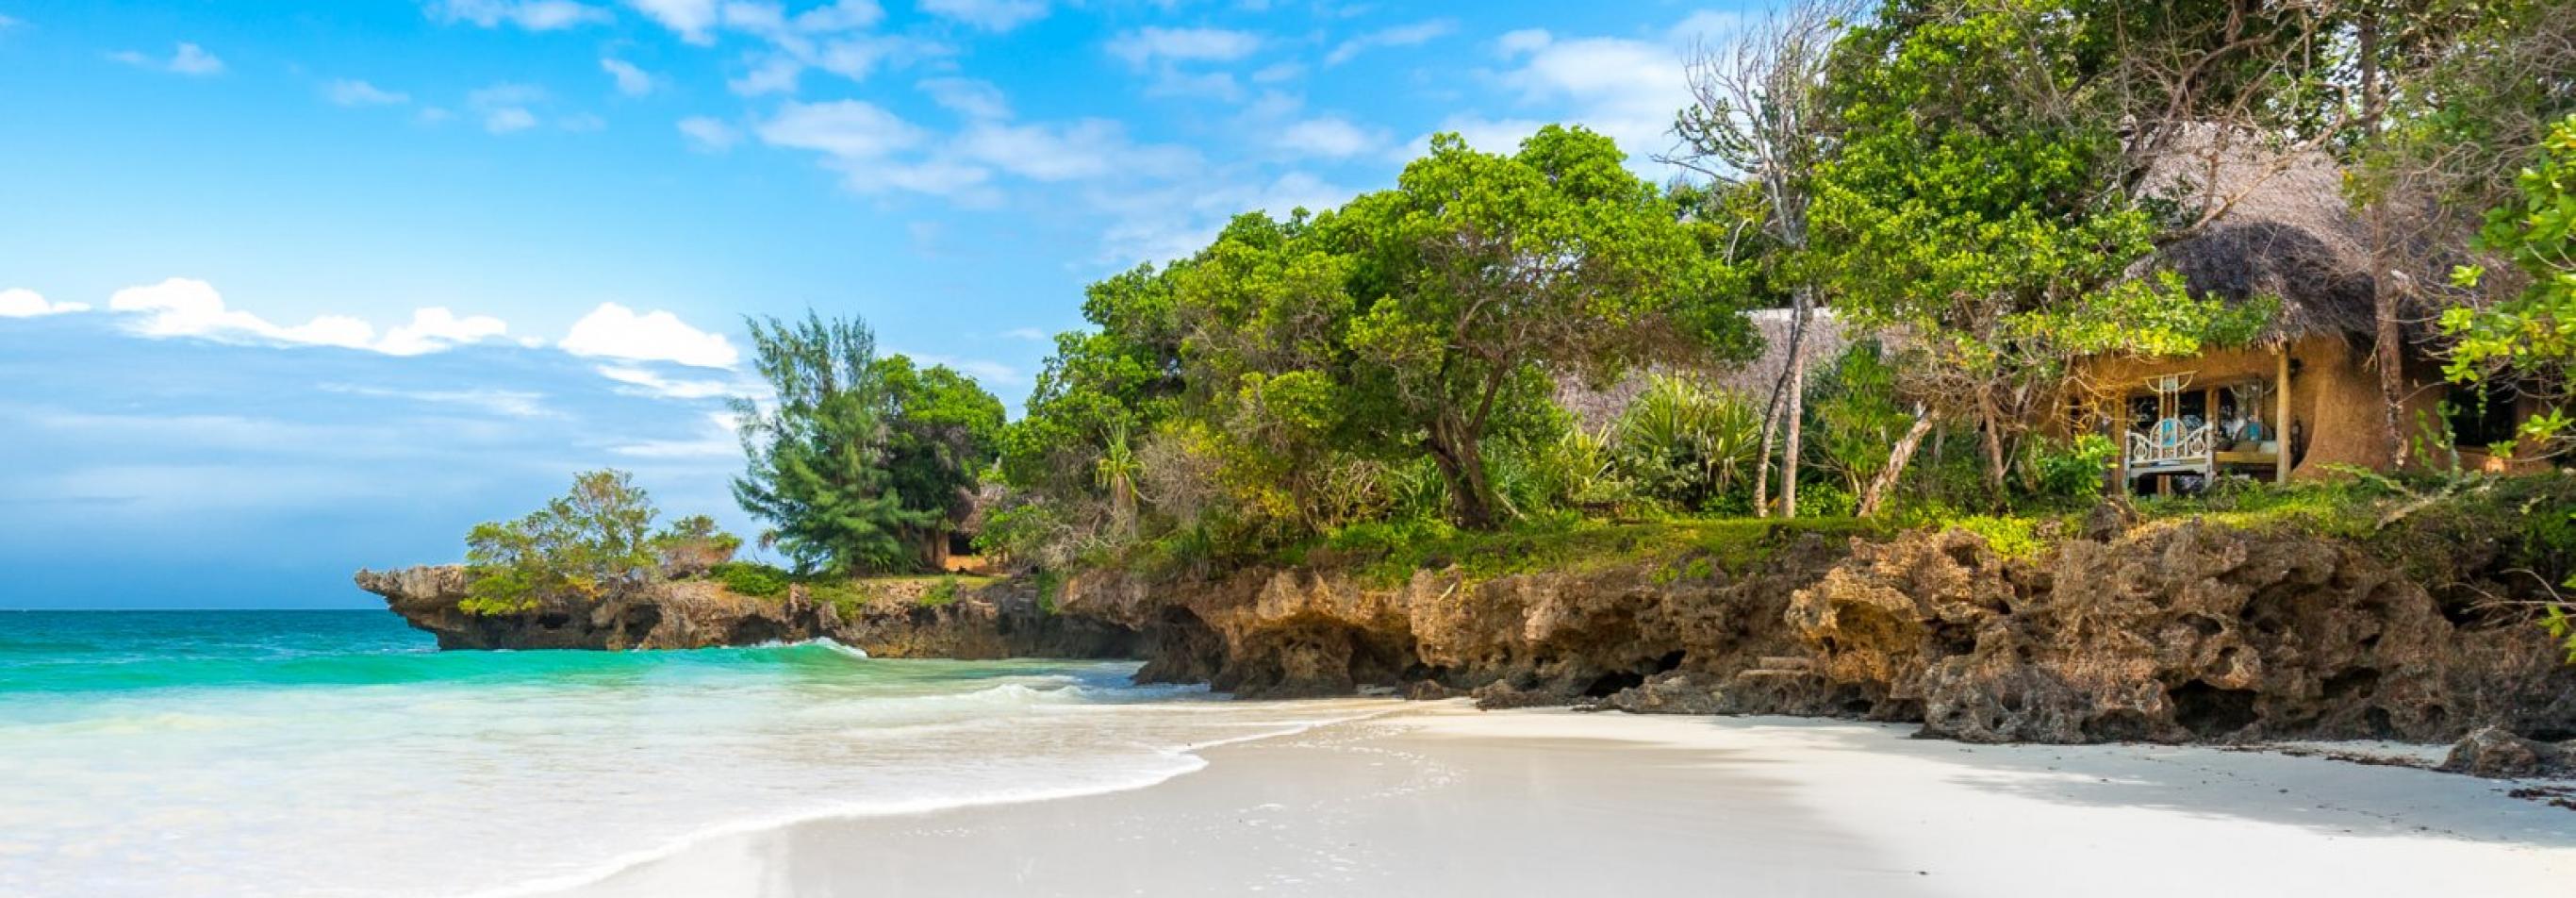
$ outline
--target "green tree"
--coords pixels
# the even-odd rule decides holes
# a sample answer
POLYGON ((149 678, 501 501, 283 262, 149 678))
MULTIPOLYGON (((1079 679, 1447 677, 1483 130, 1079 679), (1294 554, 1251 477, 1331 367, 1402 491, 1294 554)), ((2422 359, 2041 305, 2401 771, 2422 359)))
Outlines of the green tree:
MULTIPOLYGON (((1819 168, 1810 240, 1838 302, 1856 323, 1906 335, 1895 354, 1907 393, 1927 399, 1938 416, 1973 427, 1981 440, 1989 494, 2001 503, 2020 442, 2055 397, 2071 358, 2098 353, 2189 354, 2209 342, 2250 338, 2266 313, 2256 308, 2229 315, 2219 302, 2187 296, 2177 277, 2134 277, 2135 264, 2150 256, 2163 229, 2153 210, 2121 188, 2125 159, 2117 104, 2086 97, 2101 36, 2051 0, 1893 3, 1848 36, 1839 52, 1831 91, 1842 130, 1834 156, 1819 168)), ((1899 470, 1914 441, 1900 440, 1888 470, 1899 470)))
POLYGON ((647 495, 623 471, 599 470, 577 475, 569 492, 519 520, 478 524, 468 535, 469 596, 459 607, 471 614, 507 614, 530 610, 549 597, 592 601, 619 587, 632 585, 652 575, 657 560, 648 533, 658 513, 647 495))
POLYGON ((999 436, 1007 418, 1002 403, 971 378, 946 367, 917 368, 910 358, 897 354, 876 359, 874 377, 881 395, 880 413, 887 424, 884 457, 893 488, 907 509, 935 510, 939 516, 926 529, 910 534, 915 542, 925 545, 946 539, 948 533, 971 512, 979 475, 995 461, 999 436))
POLYGON ((918 564, 916 535, 936 527, 947 507, 908 506, 890 467, 888 406, 871 332, 857 318, 826 321, 811 311, 804 320, 755 319, 748 322, 756 368, 774 393, 766 404, 745 398, 733 401, 749 470, 733 482, 734 496, 746 511, 772 524, 771 536, 799 570, 846 576, 904 568, 918 564))
POLYGON ((1454 134, 1434 136, 1430 155, 1406 166, 1396 189, 1363 196, 1315 224, 1326 246, 1352 258, 1347 370, 1337 397, 1352 416, 1347 431, 1386 452, 1399 445, 1430 456, 1443 476, 1457 525, 1486 528, 1497 522, 1496 496, 1484 454, 1486 438, 1499 423, 1546 408, 1551 373, 1603 378, 1682 343, 1709 347, 1718 358, 1749 356, 1754 342, 1748 325, 1719 288, 1726 275, 1660 190, 1624 169, 1624 156, 1610 140, 1582 129, 1549 126, 1509 156, 1476 152, 1454 134))
POLYGON ((720 529, 712 517, 701 514, 677 518, 651 539, 651 544, 658 557, 661 570, 666 577, 683 578, 702 575, 716 566, 731 561, 741 545, 741 538, 720 529))
MULTIPOLYGON (((2466 383, 2505 381, 2542 393, 2551 409, 2524 420, 2512 449, 2530 448, 2537 455, 2554 455, 2569 448, 2570 422, 2565 413, 2571 379, 2576 379, 2576 115, 2560 121, 2551 131, 2539 159, 2518 177, 2519 200, 2492 210, 2476 240, 2477 248, 2509 261, 2527 285, 2518 296, 2485 310, 2457 307, 2443 314, 2443 329, 2455 342, 2447 372, 2452 379, 2466 383)), ((2455 280, 2471 287, 2490 275, 2478 267, 2463 267, 2454 273, 2455 280)))

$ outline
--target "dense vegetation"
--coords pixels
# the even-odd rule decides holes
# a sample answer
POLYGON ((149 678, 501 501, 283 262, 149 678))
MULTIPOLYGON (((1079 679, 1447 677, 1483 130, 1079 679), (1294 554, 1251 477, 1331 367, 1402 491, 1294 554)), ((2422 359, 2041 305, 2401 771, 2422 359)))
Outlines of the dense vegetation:
MULTIPOLYGON (((1084 329, 1060 335, 1018 422, 966 377, 877 355, 859 321, 753 321, 751 342, 772 396, 736 402, 750 465, 734 492, 801 575, 831 578, 914 571, 972 515, 988 552, 1020 568, 1341 558, 1359 565, 1550 559, 1593 540, 1741 545, 1739 518, 1827 518, 1861 530, 1925 522, 1972 526, 2013 547, 2103 491, 2118 447, 2086 426, 2057 427, 2080 358, 2188 355, 2275 337, 2284 303, 2275 297, 2225 299, 2189 290, 2172 256, 2302 166, 2336 172, 2366 259, 2370 348, 2385 400, 2381 438, 2401 462, 2422 443, 2400 413, 2405 353, 2446 353, 2453 379, 2543 401, 2511 450, 2529 458, 2565 452, 2576 290, 2576 3, 2569 0, 2242 0, 1892 0, 1869 7, 1814 0, 1781 11, 1689 64, 1696 102, 1675 115, 1673 162, 1694 175, 1664 186, 1638 177, 1611 140, 1581 128, 1547 127, 1503 154, 1443 134, 1388 187, 1326 210, 1241 215, 1192 256, 1119 273, 1088 288, 1084 329), (1827 316, 1848 347, 1832 355, 1797 351, 1827 316), (1623 388, 1606 413, 1566 397, 1623 388)), ((476 560, 496 596, 546 588, 593 590, 643 563, 633 512, 576 491, 565 506, 476 532, 476 560), (568 565, 561 582, 521 582, 530 557, 568 565)), ((694 522, 659 564, 760 595, 785 589, 783 575, 737 564, 694 522)), ((2477 473, 2417 465, 2372 487, 2413 514, 2434 498, 2482 489, 2477 473)), ((2576 532, 2560 492, 2541 491, 2520 512, 2576 532)), ((2270 491, 2297 508, 2311 492, 2224 482, 2211 494, 2233 504, 2270 491)))

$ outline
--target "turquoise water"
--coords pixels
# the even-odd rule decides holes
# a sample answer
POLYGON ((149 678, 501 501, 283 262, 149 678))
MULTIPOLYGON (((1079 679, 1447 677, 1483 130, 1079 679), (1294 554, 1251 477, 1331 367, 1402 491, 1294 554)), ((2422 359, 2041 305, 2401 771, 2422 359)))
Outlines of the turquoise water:
POLYGON ((443 652, 388 612, 0 612, 0 895, 463 895, 534 892, 585 879, 715 833, 831 815, 898 813, 1141 787, 1199 767, 1191 747, 1274 734, 1370 712, 1372 703, 1234 703, 1193 688, 1128 686, 1132 663, 1016 661, 995 663, 876 660, 830 642, 675 652, 443 652))

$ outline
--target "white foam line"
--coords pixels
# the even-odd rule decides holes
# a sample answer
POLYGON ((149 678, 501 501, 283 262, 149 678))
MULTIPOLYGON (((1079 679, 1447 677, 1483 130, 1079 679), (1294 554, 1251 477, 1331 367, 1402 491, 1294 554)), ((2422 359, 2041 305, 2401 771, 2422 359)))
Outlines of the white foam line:
POLYGON ((1403 709, 1398 706, 1356 712, 1347 716, 1282 724, 1282 730, 1153 749, 1164 756, 1186 759, 1189 763, 1168 773, 1150 774, 1141 782, 1024 792, 960 799, 926 799, 820 810, 715 825, 656 847, 615 857, 588 872, 560 875, 518 885, 463 893, 455 898, 531 898, 599 883, 627 870, 679 854, 698 845, 726 837, 784 829, 805 823, 918 815, 961 809, 1059 800, 1146 789, 1207 768, 1208 762, 1198 753, 1220 747, 1298 735, 1322 727, 1374 719, 1403 709))

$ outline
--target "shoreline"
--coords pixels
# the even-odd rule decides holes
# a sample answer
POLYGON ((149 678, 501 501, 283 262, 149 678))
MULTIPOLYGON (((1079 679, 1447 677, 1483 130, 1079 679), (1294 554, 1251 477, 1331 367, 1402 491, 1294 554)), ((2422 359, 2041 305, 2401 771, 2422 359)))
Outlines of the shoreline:
POLYGON ((1480 712, 1443 702, 1188 750, 1205 763, 1144 787, 1061 798, 949 807, 924 813, 828 817, 710 836, 578 885, 514 890, 554 898, 681 895, 1161 895, 1249 893, 1463 895, 1632 892, 1722 884, 1740 894, 2002 895, 2244 893, 2369 895, 2542 894, 2576 879, 2576 814, 2505 795, 2514 783, 2264 751, 2144 745, 1977 745, 1906 738, 1905 727, 1791 718, 1672 717, 1542 710, 1480 712))

